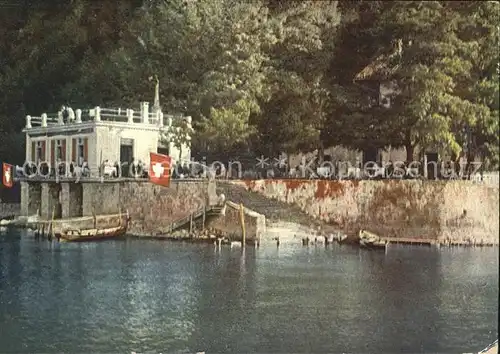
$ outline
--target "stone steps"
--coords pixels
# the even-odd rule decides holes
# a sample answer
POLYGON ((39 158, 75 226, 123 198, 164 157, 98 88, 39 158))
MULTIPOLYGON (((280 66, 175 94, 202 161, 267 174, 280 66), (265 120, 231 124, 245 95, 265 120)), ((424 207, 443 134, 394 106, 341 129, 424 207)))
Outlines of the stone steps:
POLYGON ((308 225, 314 225, 317 223, 312 217, 308 215, 297 206, 288 204, 277 200, 268 198, 256 192, 248 191, 245 187, 227 183, 219 183, 217 186, 217 194, 223 193, 226 199, 238 204, 242 203, 246 207, 265 216, 268 221, 288 221, 308 225))

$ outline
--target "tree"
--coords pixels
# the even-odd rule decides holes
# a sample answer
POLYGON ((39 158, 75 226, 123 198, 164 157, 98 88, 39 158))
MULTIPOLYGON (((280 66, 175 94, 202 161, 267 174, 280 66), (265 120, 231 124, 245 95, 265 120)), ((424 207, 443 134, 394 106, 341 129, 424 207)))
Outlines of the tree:
POLYGON ((464 83, 470 84, 470 72, 473 67, 470 51, 477 53, 479 46, 475 38, 466 38, 462 35, 461 26, 464 22, 464 17, 459 8, 452 4, 435 1, 423 2, 419 1, 401 2, 397 1, 392 8, 384 13, 381 19, 382 25, 393 32, 396 41, 395 52, 390 61, 393 70, 387 79, 396 82, 398 89, 393 99, 392 116, 399 118, 393 121, 393 128, 400 132, 400 137, 407 151, 407 159, 412 161, 414 148, 417 146, 423 149, 430 147, 441 148, 456 156, 462 151, 463 145, 458 137, 458 132, 467 126, 472 126, 489 114, 488 107, 467 97, 462 89, 464 83))
POLYGON ((472 65, 469 82, 465 82, 463 86, 466 95, 475 103, 488 107, 488 113, 478 119, 469 129, 467 156, 469 161, 476 155, 480 155, 485 163, 485 168, 498 168, 499 160, 499 119, 499 89, 500 61, 498 47, 500 40, 498 25, 500 21, 500 3, 492 1, 472 3, 464 3, 462 11, 469 10, 466 14, 463 29, 463 36, 475 39, 478 43, 477 50, 469 54, 472 65))
POLYGON ((216 58, 217 66, 205 73, 195 95, 197 99, 196 103, 199 108, 201 122, 198 126, 201 131, 201 137, 207 139, 209 149, 228 153, 243 143, 248 144, 248 139, 255 133, 255 129, 251 124, 251 117, 260 113, 260 102, 265 102, 269 96, 269 90, 267 86, 268 57, 264 50, 275 41, 268 19, 267 8, 260 2, 242 3, 230 1, 226 5, 226 16, 229 20, 222 29, 223 33, 219 33, 221 51, 216 58))
POLYGON ((213 150, 217 152, 228 152, 239 144, 247 141, 248 137, 252 135, 255 130, 249 123, 249 116, 259 108, 247 100, 241 99, 228 108, 223 107, 218 109, 212 107, 209 118, 204 117, 198 126, 201 131, 197 136, 198 138, 211 143, 205 146, 209 151, 213 150))
POLYGON ((182 162, 183 151, 183 147, 191 145, 191 138, 194 131, 192 127, 190 122, 184 117, 180 118, 172 119, 172 124, 163 129, 161 140, 161 143, 167 146, 171 144, 178 149, 179 153, 179 159, 178 163, 182 162))
POLYGON ((329 109, 328 105, 334 88, 328 77, 328 73, 333 56, 339 17, 336 1, 291 1, 275 9, 273 20, 277 41, 269 50, 271 69, 268 76, 268 81, 271 88, 271 100, 263 105, 265 109, 257 123, 262 143, 268 143, 271 155, 281 151, 294 152, 298 149, 308 151, 322 148, 321 134, 324 128, 329 109))
MULTIPOLYGON (((72 104, 90 104, 94 98, 92 94, 100 87, 100 82, 105 82, 102 76, 87 87, 79 85, 85 78, 94 76, 95 65, 85 65, 88 60, 95 64, 113 50, 129 21, 129 13, 137 1, 122 1, 118 2, 106 0, 96 4, 77 0, 64 4, 54 1, 30 1, 30 6, 24 5, 3 9, 0 15, 0 87, 4 94, 0 98, 0 132, 5 132, 9 137, 0 137, 0 159, 22 162, 25 141, 23 134, 19 134, 25 123, 24 118, 27 114, 38 115, 44 112, 58 110, 61 105, 71 101, 72 104), (13 153, 11 147, 13 132, 17 137, 15 145, 20 152, 13 153)), ((97 99, 93 104, 100 104, 97 99)))

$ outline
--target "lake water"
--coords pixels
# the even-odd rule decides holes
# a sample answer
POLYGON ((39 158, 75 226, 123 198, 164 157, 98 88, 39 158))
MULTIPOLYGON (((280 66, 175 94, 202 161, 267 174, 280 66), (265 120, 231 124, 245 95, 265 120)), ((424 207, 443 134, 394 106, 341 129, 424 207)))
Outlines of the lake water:
POLYGON ((362 250, 339 245, 302 247, 299 243, 242 250, 227 247, 217 250, 213 245, 197 245, 133 239, 85 244, 61 244, 37 241, 23 232, 15 231, 0 235, 0 352, 32 353, 75 352, 194 352, 198 351, 242 353, 329 352, 415 353, 448 352, 460 353, 478 351, 495 340, 498 332, 499 248, 442 248, 393 246, 387 252, 362 250))

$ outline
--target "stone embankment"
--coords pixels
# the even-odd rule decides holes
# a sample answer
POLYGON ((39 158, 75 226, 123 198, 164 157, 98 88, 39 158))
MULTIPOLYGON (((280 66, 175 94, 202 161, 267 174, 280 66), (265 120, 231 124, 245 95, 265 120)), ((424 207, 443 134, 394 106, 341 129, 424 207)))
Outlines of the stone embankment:
POLYGON ((275 198, 271 198, 260 192, 249 188, 240 182, 219 182, 217 185, 217 193, 225 195, 226 199, 238 204, 243 204, 245 207, 265 216, 268 228, 285 230, 293 230, 297 229, 297 233, 301 234, 305 232, 310 236, 312 231, 327 234, 336 233, 342 230, 338 227, 329 224, 323 220, 312 217, 298 205, 275 198))
POLYGON ((18 203, 0 203, 0 220, 3 219, 10 219, 16 217, 20 215, 20 204, 18 203))
MULTIPOLYGON (((209 228, 205 229, 196 229, 191 232, 189 230, 185 229, 178 230, 170 233, 152 236, 135 236, 144 239, 150 239, 174 241, 193 243, 202 243, 219 244, 223 245, 230 244, 233 242, 242 242, 241 238, 237 234, 229 233, 228 232, 213 228, 209 228)), ((255 239, 251 238, 244 243, 251 245, 260 244, 255 239)))
MULTIPOLYGON (((216 229, 237 240, 242 238, 242 232, 239 206, 227 201, 226 213, 220 214, 216 209, 220 209, 222 200, 216 193, 216 182, 212 180, 196 180, 172 181, 169 187, 158 186, 147 181, 126 180, 82 181, 78 184, 71 181, 22 181, 22 203, 21 208, 24 218, 8 224, 12 226, 32 225, 38 221, 47 221, 56 220, 54 224, 76 228, 86 228, 95 215, 104 218, 99 224, 102 228, 116 226, 109 216, 128 213, 131 219, 128 230, 131 235, 137 236, 161 238, 188 224, 189 231, 193 232, 193 219, 202 218, 204 223, 197 229, 202 230, 207 227, 216 229), (28 221, 34 215, 40 215, 39 220, 28 221)), ((265 218, 245 207, 246 241, 258 240, 265 230, 265 218)))
MULTIPOLYGON (((284 204, 293 205, 313 219, 333 225, 347 234, 354 235, 362 228, 387 238, 414 239, 427 240, 439 243, 484 244, 499 244, 499 191, 498 186, 476 184, 465 181, 397 181, 338 181, 316 180, 259 180, 257 181, 229 181, 250 193, 245 195, 239 188, 227 187, 223 190, 233 199, 251 196, 244 203, 252 205, 252 198, 262 203, 262 210, 256 206, 252 208, 258 212, 273 214, 273 209, 284 204), (266 198, 261 201, 254 194, 266 198), (266 206, 265 200, 272 200, 266 206)), ((293 212, 289 214, 294 221, 303 219, 297 214, 293 212)), ((282 208, 287 212, 296 209, 282 208)), ((279 211, 274 216, 284 216, 279 211)))

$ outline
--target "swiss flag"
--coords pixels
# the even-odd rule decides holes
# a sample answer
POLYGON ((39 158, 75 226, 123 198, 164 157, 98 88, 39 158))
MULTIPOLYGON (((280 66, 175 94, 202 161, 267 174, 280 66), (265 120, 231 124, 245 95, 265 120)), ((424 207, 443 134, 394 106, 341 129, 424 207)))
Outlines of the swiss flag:
POLYGON ((4 185, 5 186, 9 188, 13 186, 13 166, 9 164, 5 163, 3 163, 3 168, 2 181, 4 185))
POLYGON ((170 182, 171 157, 166 155, 154 153, 150 153, 150 160, 149 179, 152 183, 164 186, 169 186, 170 182))

